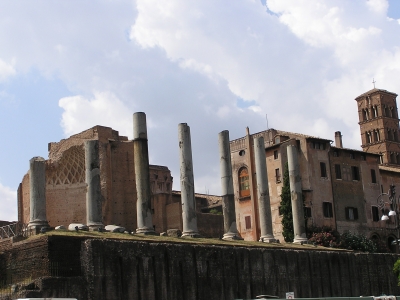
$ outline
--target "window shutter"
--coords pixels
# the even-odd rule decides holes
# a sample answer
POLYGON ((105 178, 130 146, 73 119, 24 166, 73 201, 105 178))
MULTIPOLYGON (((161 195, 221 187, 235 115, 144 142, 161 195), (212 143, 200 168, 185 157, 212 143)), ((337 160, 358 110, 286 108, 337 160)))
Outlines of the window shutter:
POLYGON ((357 208, 353 208, 354 218, 354 220, 357 220, 358 218, 358 209, 357 208))

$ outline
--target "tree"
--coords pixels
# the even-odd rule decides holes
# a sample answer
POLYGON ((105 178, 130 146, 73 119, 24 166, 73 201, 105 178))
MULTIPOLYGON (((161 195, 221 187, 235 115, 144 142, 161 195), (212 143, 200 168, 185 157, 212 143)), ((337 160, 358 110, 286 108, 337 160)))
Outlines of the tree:
POLYGON ((289 177, 288 163, 286 163, 283 178, 283 185, 281 195, 281 199, 280 212, 283 216, 282 221, 283 231, 283 235, 286 242, 293 242, 294 237, 293 218, 292 212, 291 197, 289 177))

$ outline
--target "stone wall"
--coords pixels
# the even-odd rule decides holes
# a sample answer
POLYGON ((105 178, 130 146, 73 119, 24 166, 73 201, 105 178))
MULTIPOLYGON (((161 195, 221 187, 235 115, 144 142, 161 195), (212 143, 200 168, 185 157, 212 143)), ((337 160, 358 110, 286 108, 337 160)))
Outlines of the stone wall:
POLYGON ((253 248, 227 246, 145 242, 103 239, 87 239, 80 237, 42 236, 13 244, 13 249, 0 254, 0 283, 10 275, 10 266, 12 266, 12 276, 18 276, 21 280, 28 275, 36 287, 34 291, 26 291, 20 295, 40 297, 75 297, 81 300, 90 299, 175 299, 250 299, 261 294, 275 295, 283 299, 286 292, 294 292, 296 298, 305 297, 354 297, 362 295, 399 294, 400 289, 392 272, 392 267, 398 256, 391 254, 366 254, 347 252, 253 248))
POLYGON ((88 299, 222 299, 253 298, 261 294, 275 295, 283 299, 286 292, 294 292, 296 297, 342 297, 366 295, 399 294, 400 290, 391 269, 398 256, 389 254, 363 254, 346 252, 314 251, 301 251, 277 249, 218 246, 206 246, 183 244, 170 244, 87 240, 84 245, 82 254, 85 278, 88 282, 88 299))

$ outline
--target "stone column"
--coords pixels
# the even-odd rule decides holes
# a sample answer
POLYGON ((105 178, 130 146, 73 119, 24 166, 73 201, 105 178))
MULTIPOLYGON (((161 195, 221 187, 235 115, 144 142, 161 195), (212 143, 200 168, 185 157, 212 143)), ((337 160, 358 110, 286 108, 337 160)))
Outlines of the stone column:
POLYGON ((233 240, 242 239, 239 234, 237 229, 235 208, 234 195, 233 181, 232 176, 232 169, 230 148, 229 137, 229 131, 225 130, 219 133, 219 141, 220 163, 221 178, 222 194, 223 201, 222 205, 223 209, 224 225, 224 231, 223 240, 233 240))
POLYGON ((288 163, 289 175, 291 196, 292 212, 293 217, 294 239, 294 243, 299 243, 307 241, 305 229, 304 208, 302 196, 300 169, 298 158, 297 147, 294 145, 290 145, 287 147, 288 163))
POLYGON ((151 210, 151 198, 150 179, 149 168, 148 145, 147 133, 146 116, 145 112, 138 112, 133 114, 133 133, 134 155, 135 176, 137 195, 137 226, 136 233, 148 235, 154 235, 155 233, 153 226, 151 210))
POLYGON ((193 170, 191 145, 190 128, 185 122, 178 125, 178 135, 180 152, 180 172, 181 194, 182 215, 183 227, 182 237, 198 237, 200 236, 198 232, 197 224, 196 205, 195 200, 194 183, 193 170))
POLYGON ((254 139, 255 165, 256 169, 257 191, 259 210, 259 214, 260 226, 261 232, 260 241, 265 242, 276 242, 273 234, 272 223, 272 218, 270 202, 268 179, 266 161, 265 146, 264 139, 262 136, 254 139))
POLYGON ((30 168, 29 172, 30 184, 30 220, 28 226, 35 230, 37 234, 42 227, 49 227, 46 214, 46 162, 44 158, 40 157, 33 157, 30 161, 30 168))
POLYGON ((99 140, 88 140, 84 142, 85 156, 86 182, 87 186, 86 199, 86 222, 88 227, 92 230, 103 228, 102 217, 102 197, 101 193, 100 170, 99 145, 99 140))

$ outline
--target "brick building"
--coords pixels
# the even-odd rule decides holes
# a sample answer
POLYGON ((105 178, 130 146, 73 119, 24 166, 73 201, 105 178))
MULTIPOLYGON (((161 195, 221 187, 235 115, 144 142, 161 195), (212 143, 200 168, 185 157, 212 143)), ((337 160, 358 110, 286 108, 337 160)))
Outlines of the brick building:
POLYGON ((332 140, 301 134, 270 129, 251 135, 248 128, 244 137, 231 141, 231 155, 235 190, 237 222, 239 231, 245 240, 258 240, 260 236, 260 224, 258 214, 254 153, 254 139, 260 136, 264 137, 274 237, 283 241, 281 220, 283 216, 279 214, 280 198, 283 182, 283 174, 287 160, 287 145, 296 145, 298 150, 298 158, 300 166, 302 190, 305 201, 305 212, 308 218, 308 226, 329 226, 341 232, 350 231, 364 234, 370 237, 383 240, 389 244, 400 236, 397 228, 398 218, 392 216, 388 222, 380 221, 377 199, 381 193, 388 191, 390 184, 400 186, 400 159, 399 124, 396 101, 397 94, 378 89, 374 89, 357 97, 362 145, 363 151, 343 147, 340 131, 335 133, 335 147, 332 140))
MULTIPOLYGON (((81 223, 86 224, 86 195, 87 185, 85 181, 85 158, 84 141, 89 140, 99 140, 99 146, 101 191, 103 221, 104 225, 112 224, 121 226, 134 231, 137 225, 136 202, 137 197, 135 179, 133 142, 124 136, 120 136, 118 132, 108 127, 96 126, 87 130, 56 143, 49 143, 49 157, 46 163, 46 205, 47 219, 51 227, 62 225, 67 226, 71 223, 81 223)), ((170 170, 165 166, 150 165, 151 206, 153 225, 156 232, 163 232, 169 229, 178 229, 182 230, 180 193, 172 192, 173 179, 170 170)), ((206 236, 218 237, 221 233, 213 228, 222 228, 222 216, 200 212, 208 207, 208 202, 197 201, 197 210, 199 226, 199 232, 206 236)), ((29 224, 30 212, 29 171, 24 177, 18 189, 18 221, 29 224)))

